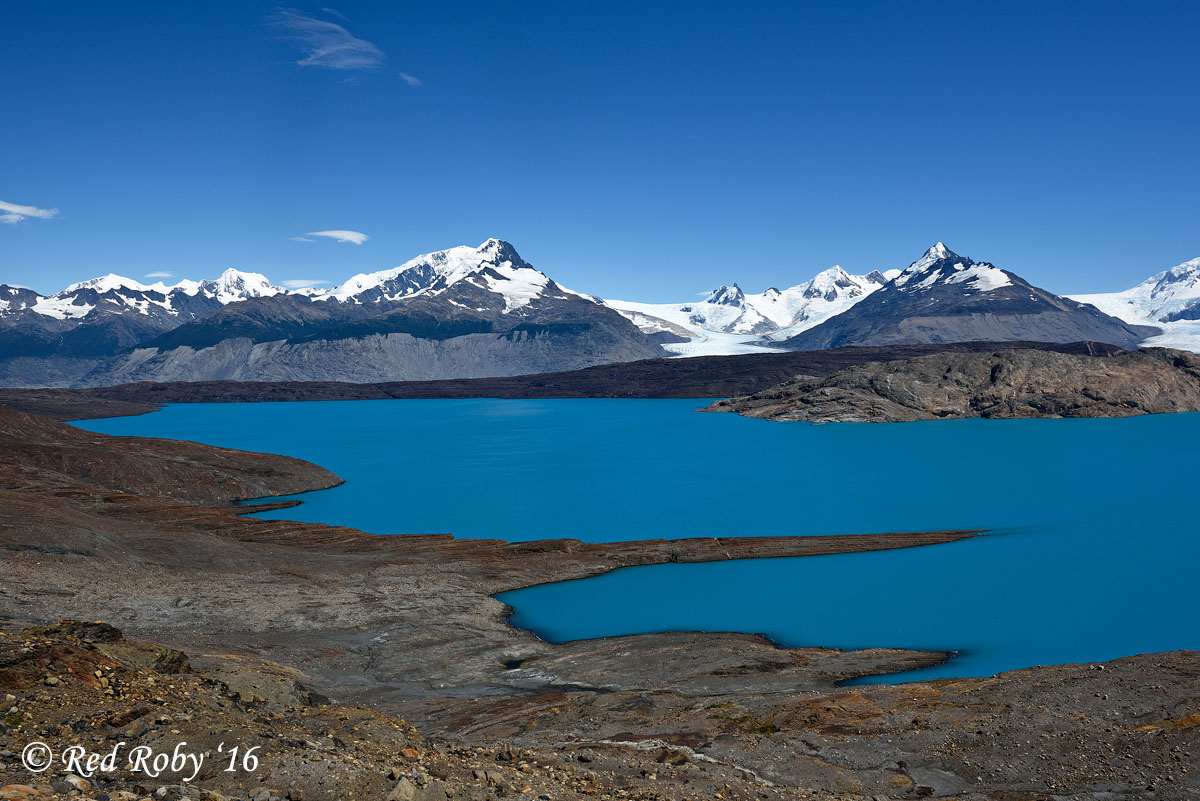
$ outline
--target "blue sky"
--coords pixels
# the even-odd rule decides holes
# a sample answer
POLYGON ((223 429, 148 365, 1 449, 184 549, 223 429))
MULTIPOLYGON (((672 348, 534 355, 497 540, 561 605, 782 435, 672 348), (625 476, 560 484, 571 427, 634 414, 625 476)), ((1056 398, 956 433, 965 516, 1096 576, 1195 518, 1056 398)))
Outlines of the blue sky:
POLYGON ((103 272, 210 277, 231 266, 265 273, 274 280, 341 280, 357 272, 385 269, 423 252, 500 236, 565 286, 602 295, 652 301, 682 300, 732 280, 749 290, 796 283, 837 262, 853 272, 907 265, 935 240, 1059 292, 1119 290, 1160 269, 1200 255, 1200 60, 1198 3, 646 3, 375 3, 330 1, 329 7, 242 2, 8 4, 0 35, 6 141, 0 155, 0 276, 46 292, 103 272), (366 233, 363 244, 304 234, 332 229, 366 233))

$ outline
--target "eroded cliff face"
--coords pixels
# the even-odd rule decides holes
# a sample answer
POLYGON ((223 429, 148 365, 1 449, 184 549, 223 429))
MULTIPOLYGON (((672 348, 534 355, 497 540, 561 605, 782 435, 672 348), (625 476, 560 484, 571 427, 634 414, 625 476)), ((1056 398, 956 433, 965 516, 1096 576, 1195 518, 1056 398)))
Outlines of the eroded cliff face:
POLYGON ((1151 348, 1100 359, 1034 350, 1001 350, 989 353, 944 353, 900 361, 873 363, 853 367, 823 377, 799 376, 772 389, 715 403, 707 411, 729 411, 752 417, 784 421, 837 422, 899 422, 948 418, 1123 417, 1134 415, 1200 411, 1200 356, 1188 352, 1151 348))

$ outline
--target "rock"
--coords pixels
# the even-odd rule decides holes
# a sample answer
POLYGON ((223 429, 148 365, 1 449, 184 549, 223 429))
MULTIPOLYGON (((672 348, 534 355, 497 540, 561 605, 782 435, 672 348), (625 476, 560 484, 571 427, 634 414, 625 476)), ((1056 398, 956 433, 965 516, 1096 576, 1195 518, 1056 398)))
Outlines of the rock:
POLYGON ((29 785, 8 785, 0 788, 0 801, 39 801, 48 797, 29 785))
POLYGON ((411 780, 406 777, 401 779, 397 785, 387 797, 386 801, 445 801, 453 795, 441 781, 431 780, 426 786, 420 787, 411 780))
POLYGON ((1000 350, 989 353, 944 353, 898 361, 870 363, 842 370, 824 377, 800 377, 761 392, 712 404, 705 411, 732 411, 750 417, 787 421, 834 422, 897 422, 949 418, 1125 417, 1134 415, 1200 411, 1200 355, 1160 348, 1149 348, 1105 358, 1086 357, 1035 350, 1000 350))
POLYGON ((74 620, 63 620, 47 627, 41 631, 44 636, 64 636, 90 643, 117 642, 123 639, 121 632, 116 628, 110 625, 99 621, 91 622, 82 622, 74 620))
POLYGON ((97 650, 114 659, 159 673, 168 675, 186 673, 190 668, 187 656, 182 651, 151 644, 122 641, 116 642, 105 642, 97 645, 97 650))
POLYGON ((74 774, 65 774, 63 781, 79 791, 85 793, 91 790, 92 784, 86 779, 74 774))
POLYGON ((482 769, 477 769, 472 772, 473 779, 483 782, 489 785, 500 785, 503 780, 503 775, 497 771, 482 769))
POLYGON ((46 686, 56 686, 60 684, 60 680, 54 676, 47 676, 43 682, 46 686))

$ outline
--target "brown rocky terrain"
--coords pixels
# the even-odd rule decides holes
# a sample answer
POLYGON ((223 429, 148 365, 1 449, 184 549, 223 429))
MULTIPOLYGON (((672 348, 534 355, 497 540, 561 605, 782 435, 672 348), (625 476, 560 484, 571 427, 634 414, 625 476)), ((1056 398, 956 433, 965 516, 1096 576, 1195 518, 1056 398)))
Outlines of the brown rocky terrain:
POLYGON ((799 374, 824 376, 853 366, 944 352, 989 352, 1001 348, 1024 348, 1103 358, 1123 351, 1118 347, 1095 342, 1058 343, 1044 342, 965 342, 927 345, 895 345, 884 347, 844 347, 831 350, 643 360, 554 373, 494 378, 386 382, 380 383, 203 381, 158 383, 146 382, 87 389, 0 389, 0 405, 62 420, 130 415, 152 412, 165 403, 461 398, 565 398, 588 397, 670 398, 710 398, 749 394, 770 388, 799 374))
POLYGON ((1117 354, 1105 359, 1035 350, 999 350, 983 353, 945 353, 895 361, 864 364, 823 376, 798 375, 775 387, 749 395, 716 402, 706 410, 735 412, 745 416, 784 421, 839 422, 902 422, 947 418, 1119 417, 1148 414, 1200 411, 1200 355, 1158 347, 1117 354))
POLYGON ((969 532, 794 538, 743 538, 590 544, 569 540, 517 543, 434 536, 377 537, 347 528, 240 517, 231 500, 327 486, 337 477, 303 462, 183 443, 108 437, 0 408, 0 693, 7 699, 0 723, 0 784, 33 786, 0 790, 2 800, 63 794, 62 773, 36 777, 19 764, 21 749, 32 740, 109 749, 120 740, 167 748, 184 739, 211 751, 223 741, 259 745, 260 766, 253 776, 216 772, 181 788, 179 776, 124 776, 70 792, 76 797, 363 799, 552 799, 947 798, 1023 801, 1050 798, 1199 798, 1200 654, 1188 652, 1139 656, 1106 664, 1035 668, 994 677, 861 687, 840 687, 845 679, 939 663, 947 654, 885 650, 782 649, 752 634, 663 633, 552 645, 510 626, 495 593, 530 584, 593 575, 626 565, 766 556, 793 556, 895 547, 950 547, 969 532), (62 619, 101 620, 157 647, 123 641, 107 626, 51 625, 62 619))

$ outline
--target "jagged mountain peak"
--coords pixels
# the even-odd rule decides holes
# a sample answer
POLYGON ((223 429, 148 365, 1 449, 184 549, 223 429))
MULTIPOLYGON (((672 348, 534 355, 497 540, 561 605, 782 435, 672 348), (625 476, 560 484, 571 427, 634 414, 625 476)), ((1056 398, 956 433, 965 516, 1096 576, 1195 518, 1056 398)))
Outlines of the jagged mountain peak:
POLYGON ((736 282, 731 285, 724 285, 710 292, 704 302, 719 305, 738 307, 744 307, 746 303, 745 293, 740 288, 736 282))
POLYGON ((438 295, 454 287, 461 293, 479 290, 499 296, 504 300, 504 313, 522 309, 538 298, 549 296, 562 298, 569 295, 594 302, 591 298, 564 289, 553 282, 546 275, 523 260, 511 244, 498 238, 490 238, 477 247, 460 246, 418 256, 395 268, 374 273, 356 275, 342 285, 326 291, 312 294, 314 298, 360 304, 390 302, 414 297, 438 295))
POLYGON ((972 264, 975 263, 950 250, 944 243, 939 241, 925 251, 921 258, 911 264, 901 273, 922 273, 934 266, 946 262, 964 262, 972 264))
POLYGON ((967 293, 976 292, 987 292, 1012 285, 1013 275, 986 262, 976 262, 969 258, 955 253, 947 248, 943 243, 939 242, 926 251, 924 255, 894 278, 890 286, 901 292, 926 292, 945 285, 961 285, 957 288, 967 293))

